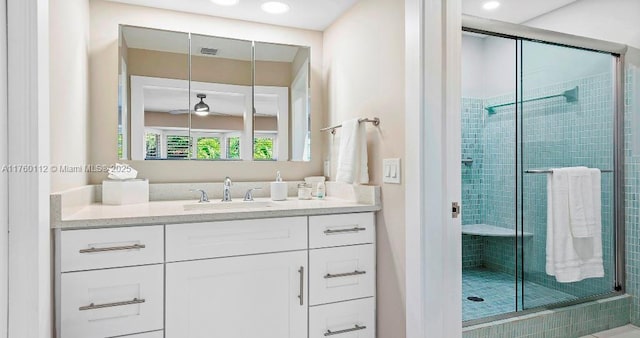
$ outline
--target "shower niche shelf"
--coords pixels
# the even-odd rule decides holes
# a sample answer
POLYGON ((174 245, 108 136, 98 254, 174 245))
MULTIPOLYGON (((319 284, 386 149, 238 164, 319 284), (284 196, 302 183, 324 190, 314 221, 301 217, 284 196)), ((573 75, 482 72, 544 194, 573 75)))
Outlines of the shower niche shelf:
MULTIPOLYGON (((462 234, 467 235, 472 235, 490 237, 516 237, 516 232, 512 229, 492 225, 484 224, 471 224, 469 225, 462 225, 462 234)), ((517 236, 528 237, 532 237, 533 233, 517 231, 517 236)))

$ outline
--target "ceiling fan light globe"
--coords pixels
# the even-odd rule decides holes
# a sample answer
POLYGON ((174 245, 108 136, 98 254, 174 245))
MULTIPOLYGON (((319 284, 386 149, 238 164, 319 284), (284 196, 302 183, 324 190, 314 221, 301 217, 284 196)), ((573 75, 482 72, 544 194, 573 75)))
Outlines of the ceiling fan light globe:
POLYGON ((208 110, 196 110, 194 111, 195 115, 200 116, 206 116, 210 113, 209 112, 208 110))

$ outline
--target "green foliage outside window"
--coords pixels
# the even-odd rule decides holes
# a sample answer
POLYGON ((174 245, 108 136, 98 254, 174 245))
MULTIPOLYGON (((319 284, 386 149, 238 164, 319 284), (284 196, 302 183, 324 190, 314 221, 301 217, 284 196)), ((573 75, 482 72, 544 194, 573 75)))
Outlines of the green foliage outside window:
POLYGON ((231 137, 227 139, 228 144, 227 145, 227 158, 230 159, 240 159, 240 137, 231 137))
POLYGON ((190 145, 190 137, 186 136, 170 135, 167 138, 167 158, 170 159, 185 158, 189 158, 191 154, 190 145))
POLYGON ((155 159, 160 157, 159 154, 159 148, 158 150, 160 135, 152 133, 147 133, 146 135, 145 133, 146 153, 146 158, 149 159, 155 159))
POLYGON ((264 138, 256 137, 254 140, 254 159, 259 160, 273 160, 273 138, 264 138))
POLYGON ((197 159, 221 159, 221 146, 219 138, 199 138, 197 142, 197 159))
POLYGON ((118 159, 122 159, 123 157, 123 146, 124 148, 123 141, 123 135, 122 133, 118 133, 117 141, 118 147, 118 159))

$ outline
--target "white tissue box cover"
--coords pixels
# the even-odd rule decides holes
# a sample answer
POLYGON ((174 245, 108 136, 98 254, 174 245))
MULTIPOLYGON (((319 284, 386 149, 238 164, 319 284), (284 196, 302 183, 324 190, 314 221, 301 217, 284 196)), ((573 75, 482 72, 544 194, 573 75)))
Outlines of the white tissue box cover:
POLYGON ((129 180, 106 180, 102 182, 102 203, 109 205, 119 205, 128 204, 147 203, 149 200, 149 183, 147 179, 131 179, 129 180))

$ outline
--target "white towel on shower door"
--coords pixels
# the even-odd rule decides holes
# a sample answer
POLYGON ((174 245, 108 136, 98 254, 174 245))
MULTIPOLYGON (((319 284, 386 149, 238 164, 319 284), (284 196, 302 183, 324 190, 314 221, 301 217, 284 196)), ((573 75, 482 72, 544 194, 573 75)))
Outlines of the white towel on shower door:
POLYGON ((589 169, 593 191, 593 217, 597 226, 593 227, 591 237, 573 237, 571 226, 569 189, 570 189, 570 173, 575 172, 575 168, 562 168, 560 169, 551 169, 552 173, 547 176, 547 229, 546 252, 546 273, 555 277, 558 282, 567 283, 580 281, 586 278, 604 277, 602 253, 602 239, 600 190, 600 172, 596 169, 589 169))
POLYGON ((369 183, 367 149, 367 145, 366 126, 357 119, 354 119, 343 122, 341 130, 336 181, 348 183, 364 184, 369 183))

